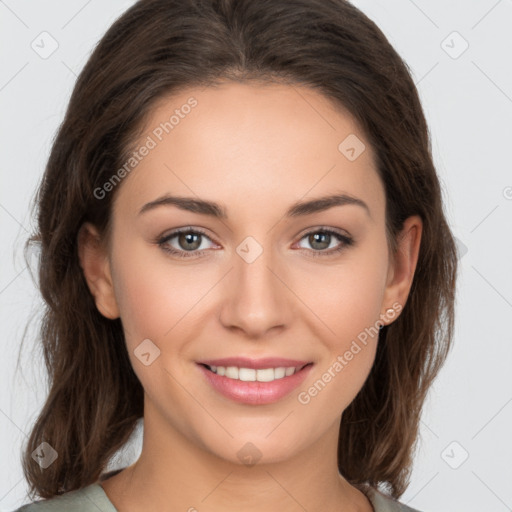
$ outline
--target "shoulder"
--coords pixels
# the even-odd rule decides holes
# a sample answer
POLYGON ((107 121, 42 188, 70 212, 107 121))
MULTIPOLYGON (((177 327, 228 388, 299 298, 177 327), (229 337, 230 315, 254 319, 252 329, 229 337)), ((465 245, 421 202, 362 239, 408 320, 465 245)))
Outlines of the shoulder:
POLYGON ((367 496, 372 504, 374 508, 375 512, 421 512, 416 509, 414 509, 403 504, 391 497, 385 494, 374 488, 368 487, 363 491, 367 496))
POLYGON ((99 509, 103 512, 117 512, 100 485, 98 484, 93 484, 86 487, 63 494, 47 500, 41 500, 22 506, 13 512, 98 512, 99 509))

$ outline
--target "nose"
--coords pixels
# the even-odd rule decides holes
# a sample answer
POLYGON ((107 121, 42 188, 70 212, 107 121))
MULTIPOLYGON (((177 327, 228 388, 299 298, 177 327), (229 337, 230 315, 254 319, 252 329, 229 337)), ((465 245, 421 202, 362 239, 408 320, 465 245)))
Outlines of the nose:
POLYGON ((222 303, 219 319, 225 328, 233 331, 238 330, 244 333, 247 338, 261 338, 267 336, 270 330, 281 330, 289 326, 293 313, 293 294, 290 290, 290 284, 286 283, 287 279, 286 270, 273 258, 271 250, 265 249, 253 262, 241 252, 233 255, 233 269, 229 273, 223 285, 225 297, 222 303))

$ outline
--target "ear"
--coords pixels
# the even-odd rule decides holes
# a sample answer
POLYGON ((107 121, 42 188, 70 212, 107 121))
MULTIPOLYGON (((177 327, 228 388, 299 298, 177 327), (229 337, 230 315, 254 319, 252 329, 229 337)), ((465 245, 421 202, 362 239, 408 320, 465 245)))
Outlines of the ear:
POLYGON ((89 289, 94 298, 98 310, 105 317, 111 319, 115 319, 119 317, 119 310, 115 298, 108 254, 101 237, 96 227, 89 223, 84 223, 80 228, 77 239, 78 243, 79 262, 84 274, 89 289))
POLYGON ((413 280, 418 258, 422 232, 422 219, 417 215, 407 218, 404 222, 403 227, 397 238, 397 249, 395 254, 391 256, 388 271, 387 282, 383 302, 384 311, 381 316, 387 317, 389 321, 384 324, 389 324, 405 306, 413 280), (393 309, 395 312, 386 314, 388 309, 393 309))

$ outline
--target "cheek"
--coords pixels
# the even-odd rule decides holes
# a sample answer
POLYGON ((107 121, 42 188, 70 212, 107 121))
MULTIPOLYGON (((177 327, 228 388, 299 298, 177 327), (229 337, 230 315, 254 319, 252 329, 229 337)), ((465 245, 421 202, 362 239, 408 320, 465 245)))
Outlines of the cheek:
MULTIPOLYGON (((169 262, 164 254, 159 254, 159 249, 134 241, 124 243, 121 237, 113 249, 115 295, 119 308, 126 340, 127 349, 134 370, 147 393, 154 398, 158 396, 162 389, 167 389, 178 402, 183 392, 166 370, 175 367, 184 355, 187 343, 193 329, 194 315, 198 310, 197 305, 211 287, 211 279, 203 278, 194 271, 192 266, 180 267, 169 262), (147 367, 137 356, 142 353, 141 347, 150 352, 150 359, 159 354, 147 367)), ((186 395, 182 401, 186 406, 186 395)))
POLYGON ((311 410, 319 414, 326 410, 343 411, 355 397, 363 385, 372 367, 375 358, 381 314, 383 310, 382 302, 385 289, 387 273, 387 247, 383 238, 380 242, 351 253, 335 268, 324 268, 317 271, 306 280, 301 287, 301 293, 304 301, 321 321, 321 339, 324 346, 324 355, 312 381, 308 382, 308 387, 301 390, 305 393, 297 400, 304 405, 311 403, 311 410))
POLYGON ((384 286, 383 267, 376 258, 372 262, 361 259, 357 265, 348 265, 336 275, 341 279, 335 283, 326 279, 322 294, 309 292, 311 308, 316 311, 324 326, 328 326, 328 330, 322 328, 323 355, 312 378, 300 389, 297 400, 306 413, 313 417, 324 417, 327 422, 342 413, 354 399, 366 381, 374 362, 378 342, 379 324, 384 286))
POLYGON ((122 238, 114 248, 113 254, 115 273, 114 281, 116 298, 125 330, 132 343, 137 341, 133 338, 153 338, 157 341, 170 332, 180 321, 201 299, 208 291, 210 281, 192 266, 180 266, 169 261, 161 250, 152 246, 148 247, 147 242, 136 241, 123 243, 122 238))
POLYGON ((348 341, 358 336, 362 331, 375 325, 383 309, 382 303, 386 286, 387 268, 387 250, 385 244, 375 243, 370 246, 347 252, 339 264, 334 266, 310 264, 310 270, 300 269, 289 278, 294 282, 295 290, 297 294, 327 329, 326 333, 330 332, 332 336, 327 336, 326 340, 333 349, 342 350, 348 341))

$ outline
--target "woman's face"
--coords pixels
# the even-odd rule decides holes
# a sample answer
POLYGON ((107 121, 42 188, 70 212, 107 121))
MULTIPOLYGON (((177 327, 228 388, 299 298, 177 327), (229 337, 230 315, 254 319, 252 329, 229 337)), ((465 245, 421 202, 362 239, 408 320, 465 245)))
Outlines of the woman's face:
POLYGON ((312 89, 278 85, 252 85, 227 82, 217 88, 189 89, 160 102, 147 121, 145 132, 136 143, 137 157, 126 165, 122 182, 105 189, 118 188, 114 205, 106 284, 93 290, 100 311, 108 317, 121 316, 131 363, 145 390, 145 421, 156 433, 173 432, 213 455, 235 462, 251 459, 266 462, 284 460, 327 439, 336 439, 342 412, 352 402, 370 372, 376 351, 378 325, 394 321, 408 293, 407 274, 399 283, 388 250, 385 231, 385 192, 375 167, 373 149, 351 117, 312 89), (309 207, 299 205, 338 195, 338 201, 315 202, 309 207), (171 198, 188 198, 181 206, 171 198), (303 368, 292 376, 289 367, 303 368), (176 229, 189 230, 189 234, 175 234, 176 229), (243 358, 238 361, 214 361, 227 358, 243 358), (274 358, 288 361, 262 361, 274 358))

